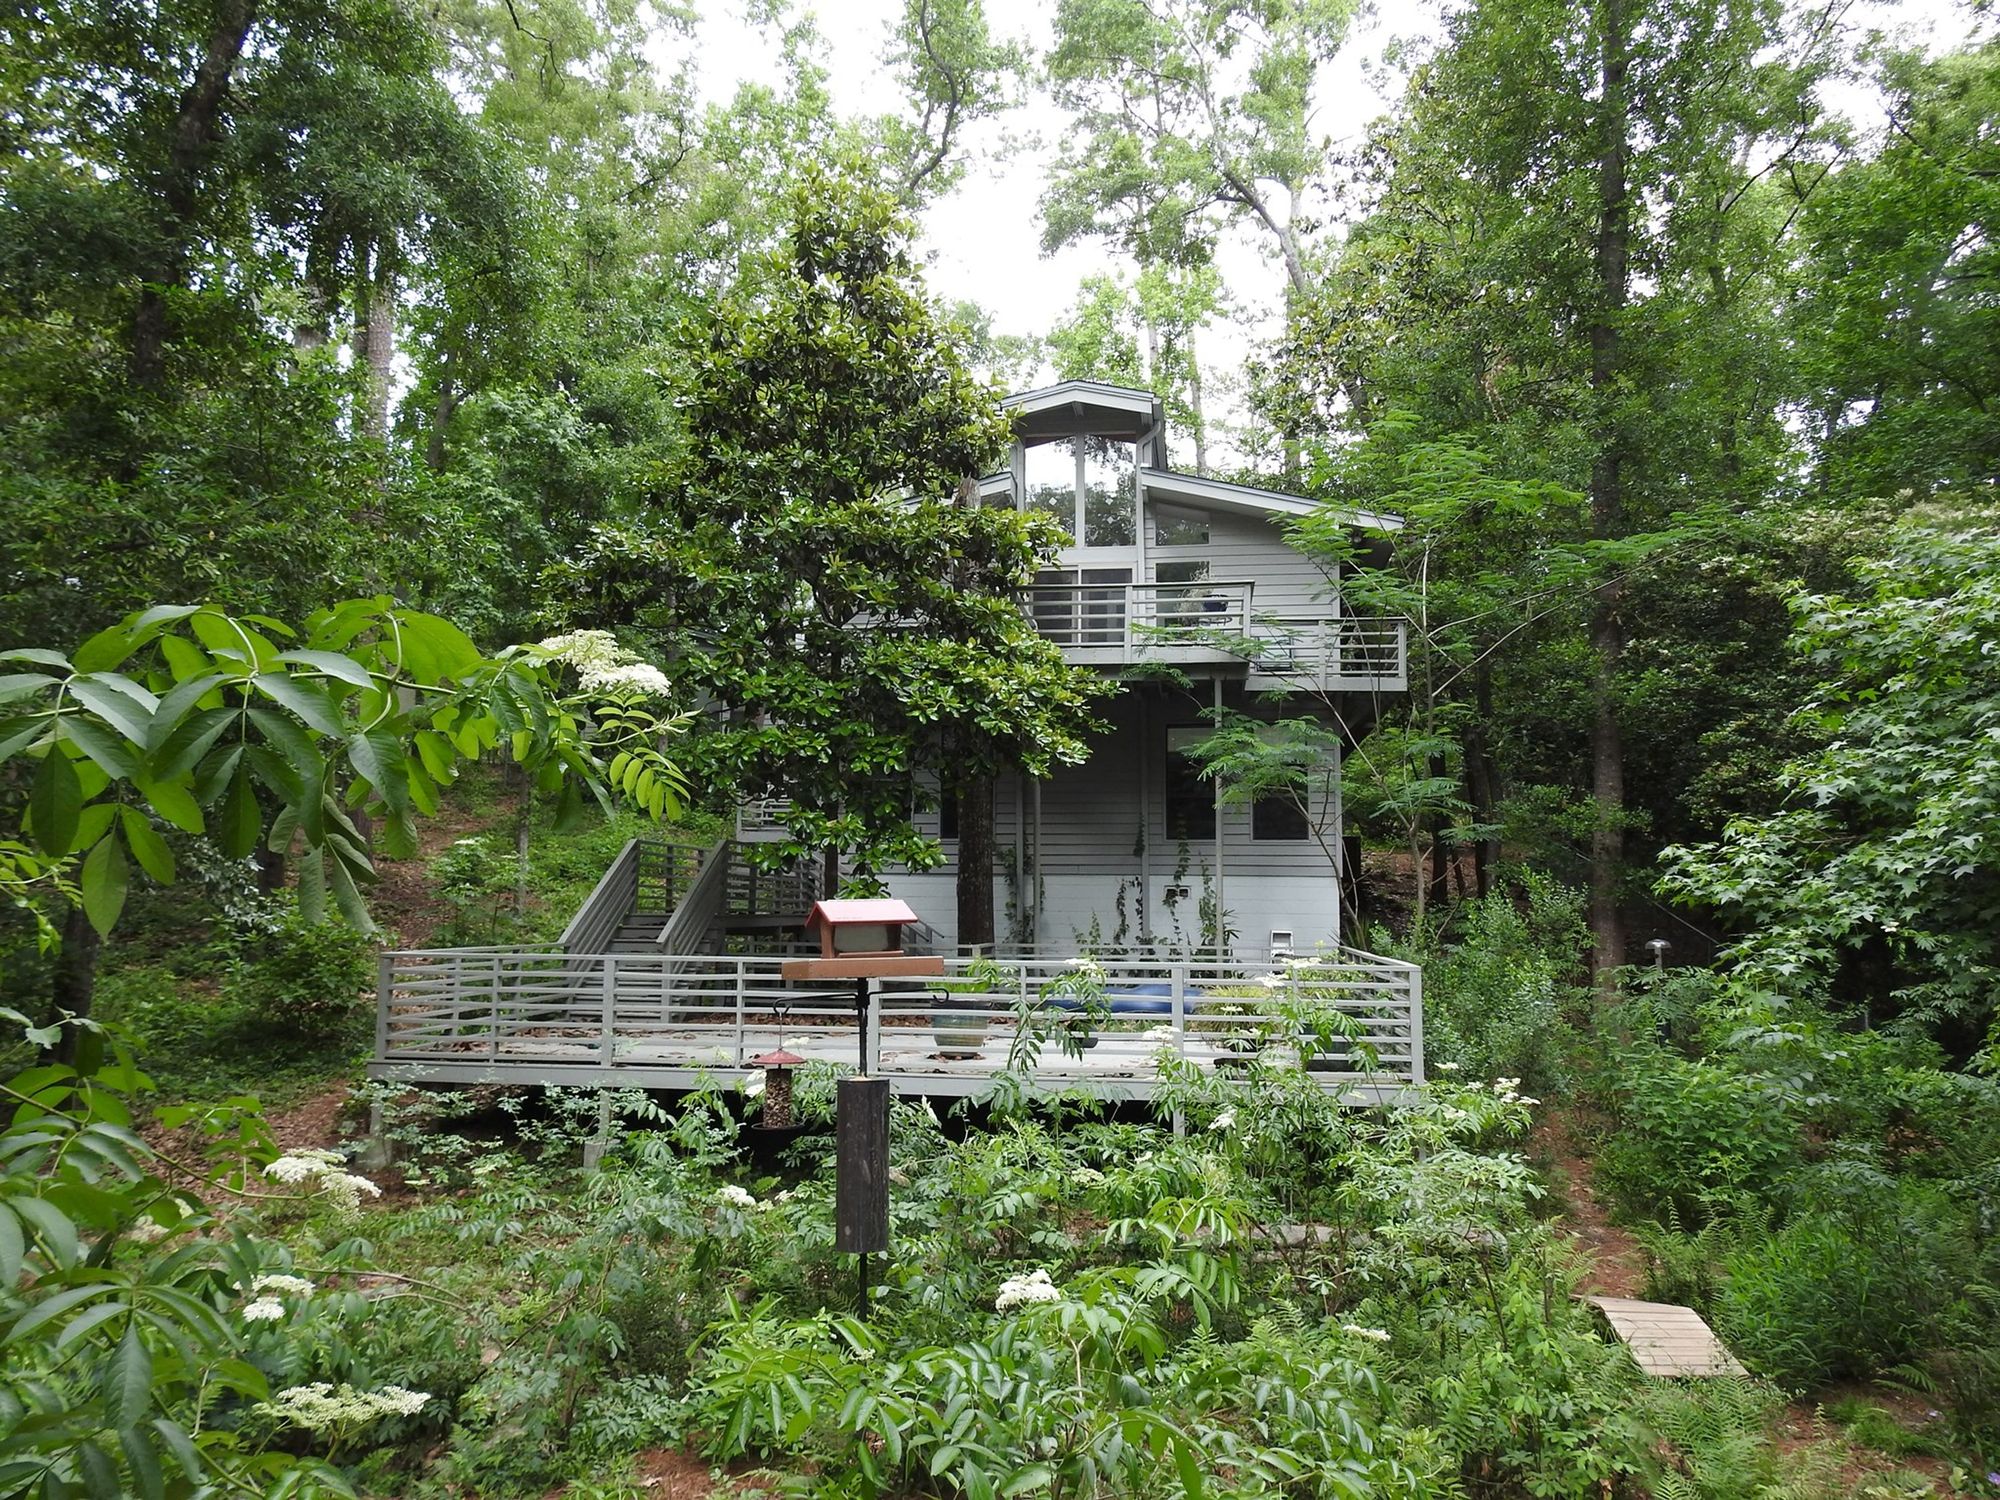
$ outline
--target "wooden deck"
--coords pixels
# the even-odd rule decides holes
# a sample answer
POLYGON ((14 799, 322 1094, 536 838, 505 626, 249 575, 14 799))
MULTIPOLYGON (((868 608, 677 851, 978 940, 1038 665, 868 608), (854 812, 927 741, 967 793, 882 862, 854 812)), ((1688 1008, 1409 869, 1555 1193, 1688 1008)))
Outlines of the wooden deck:
MULTIPOLYGON (((1011 1066, 1042 1091, 1082 1089, 1109 1098, 1144 1099, 1154 1094, 1163 1057, 1225 1072, 1252 1059, 1298 1066, 1302 1032, 1340 1033, 1310 1077, 1345 1103, 1384 1103, 1423 1078, 1420 978, 1415 966, 1342 949, 1281 968, 1218 963, 1135 961, 1102 964, 1107 1015, 1086 1016, 1068 994, 1074 961, 1044 957, 1004 960, 997 970, 950 959, 942 985, 889 984, 870 1010, 865 1046, 870 1070, 904 1096, 977 1094, 1011 1066)), ((372 1075, 421 1083, 511 1082, 684 1090, 742 1076, 758 1054, 782 1045, 810 1060, 856 1069, 863 1056, 851 989, 786 983, 778 972, 781 958, 663 953, 571 953, 555 947, 409 951, 384 955, 372 1075)))

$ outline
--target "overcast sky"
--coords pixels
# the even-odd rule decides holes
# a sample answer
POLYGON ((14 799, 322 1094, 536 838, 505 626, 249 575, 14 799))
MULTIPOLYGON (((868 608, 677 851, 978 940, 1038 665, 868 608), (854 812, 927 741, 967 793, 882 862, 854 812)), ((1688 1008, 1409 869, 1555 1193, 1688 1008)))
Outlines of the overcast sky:
MULTIPOLYGON (((983 122, 969 140, 976 160, 959 188, 924 213, 924 246, 932 291, 942 299, 974 301, 991 313, 997 334, 1041 334, 1074 302, 1083 277, 1115 266, 1098 246, 1074 246, 1050 257, 1041 254, 1037 203, 1062 115, 1044 99, 1034 99, 1003 122, 983 122), (1004 153, 1002 134, 1040 138, 1040 145, 1004 153)), ((1335 143, 1353 140, 1388 106, 1400 79, 1380 63, 1385 47, 1396 38, 1431 38, 1437 33, 1438 0, 1378 0, 1368 18, 1320 81, 1316 132, 1335 143)), ((902 0, 820 0, 814 6, 825 41, 833 102, 844 115, 882 111, 896 89, 881 64, 887 34, 902 0)), ((1236 329, 1218 328, 1205 341, 1204 358, 1226 418, 1237 406, 1229 377, 1241 368, 1252 339, 1274 332, 1283 272, 1247 229, 1223 243, 1219 263, 1243 321, 1236 329)), ((706 97, 726 99, 740 80, 780 82, 776 47, 744 18, 743 0, 711 0, 699 29, 700 75, 706 97)), ((1935 47, 1961 40, 1970 29, 1965 7, 1953 0, 1854 0, 1847 21, 1856 28, 1907 27, 1935 47)), ((987 7, 997 32, 1017 38, 1038 56, 1051 41, 1054 0, 998 0, 987 7)), ((1837 107, 1872 126, 1880 115, 1856 94, 1833 101, 1837 107)))

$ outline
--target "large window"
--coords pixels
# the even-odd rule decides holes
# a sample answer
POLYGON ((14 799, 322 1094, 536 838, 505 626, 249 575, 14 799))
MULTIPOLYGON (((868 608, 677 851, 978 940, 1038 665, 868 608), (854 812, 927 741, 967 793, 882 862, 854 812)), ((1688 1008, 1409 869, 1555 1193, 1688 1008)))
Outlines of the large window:
POLYGON ((1130 547, 1137 541, 1137 465, 1133 443, 1083 435, 1030 446, 1025 453, 1028 510, 1048 515, 1064 527, 1080 545, 1093 548, 1130 547))
POLYGON ((1213 841, 1216 833, 1214 784, 1200 775, 1200 763, 1191 753, 1192 747, 1208 737, 1210 730, 1196 726, 1176 726, 1167 728, 1164 781, 1166 838, 1170 841, 1213 841))

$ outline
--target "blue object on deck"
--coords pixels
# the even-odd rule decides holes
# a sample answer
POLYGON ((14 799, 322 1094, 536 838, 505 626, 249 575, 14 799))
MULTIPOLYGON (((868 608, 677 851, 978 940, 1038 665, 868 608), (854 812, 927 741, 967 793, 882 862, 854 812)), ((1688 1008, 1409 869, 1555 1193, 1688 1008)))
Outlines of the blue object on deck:
MULTIPOLYGON (((1172 985, 1167 981, 1129 983, 1107 988, 1105 992, 1111 1014, 1115 1016, 1172 1016, 1172 985)), ((1081 1003, 1072 996, 1051 997, 1048 1002, 1053 1007, 1068 1010, 1081 1009, 1081 1003)), ((1203 998, 1203 991, 1192 984, 1184 989, 1184 997, 1191 1002, 1203 998)))

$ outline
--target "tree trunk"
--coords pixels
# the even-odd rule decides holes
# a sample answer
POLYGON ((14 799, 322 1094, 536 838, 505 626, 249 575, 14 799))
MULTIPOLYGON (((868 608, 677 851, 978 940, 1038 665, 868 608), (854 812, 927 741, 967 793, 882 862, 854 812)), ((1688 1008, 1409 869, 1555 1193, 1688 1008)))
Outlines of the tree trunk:
MULTIPOLYGON (((101 938, 79 905, 70 907, 64 914, 61 929, 61 943, 50 978, 51 1024, 66 1015, 87 1019, 92 1009, 97 964, 101 950, 101 938)), ((65 1027, 54 1051, 63 1062, 74 1061, 75 1027, 65 1027)))
POLYGON ((391 254, 382 246, 375 249, 372 277, 357 288, 357 320, 355 328, 355 356, 365 373, 364 401, 357 432, 364 440, 379 444, 387 443, 392 392, 397 278, 391 254))
MULTIPOLYGON (((1484 660, 1474 670, 1475 712, 1467 727, 1464 740, 1469 798, 1476 823, 1491 830, 1496 820, 1499 793, 1488 733, 1493 714, 1491 672, 1484 660)), ((1475 888, 1478 897, 1488 896, 1493 889, 1494 869, 1500 857, 1500 841, 1496 834, 1484 833, 1474 842, 1475 888)))
MULTIPOLYGON (((1630 213, 1626 177, 1628 123, 1626 89, 1629 45, 1624 0, 1603 0, 1601 19, 1601 140, 1598 167, 1599 213, 1596 252, 1598 307, 1590 331, 1596 450, 1591 472, 1589 495, 1593 535, 1603 541, 1623 534, 1623 436, 1616 389, 1620 364, 1619 319, 1628 297, 1630 213)), ((1592 752, 1595 813, 1591 847, 1590 921, 1600 993, 1608 993, 1611 974, 1625 963, 1624 937, 1618 910, 1618 888, 1623 856, 1624 789, 1622 741, 1616 706, 1617 673, 1624 642, 1619 607, 1623 582, 1613 575, 1597 587, 1588 632, 1595 659, 1592 752)))
POLYGON ((1195 474, 1205 478, 1208 474, 1206 430, 1200 360, 1196 345, 1194 329, 1190 327, 1186 333, 1188 365, 1189 403, 1195 455, 1195 474))
MULTIPOLYGON (((1441 909, 1448 903, 1449 862, 1456 859, 1451 847, 1450 830, 1441 813, 1432 819, 1429 836, 1428 904, 1441 909)), ((1443 754, 1433 754, 1429 761, 1429 774, 1436 781, 1441 781, 1449 770, 1443 754)), ((1426 878, 1420 869, 1419 878, 1426 878)))
POLYGON ((460 400, 453 373, 454 359, 448 349, 441 363, 437 387, 437 392, 426 450, 426 463, 435 473, 444 470, 447 461, 446 432, 460 400))
POLYGON ((221 111, 233 70, 242 53, 256 14, 255 0, 220 0, 200 62, 177 107, 165 166, 155 183, 163 214, 161 241, 163 252, 142 286, 133 316, 130 365, 133 382, 143 387, 158 387, 164 375, 165 347, 170 330, 167 291, 185 285, 201 165, 220 132, 221 111))
POLYGON ((994 777, 984 773, 962 775, 955 785, 958 805, 957 935, 959 946, 978 945, 990 948, 995 942, 994 879, 995 844, 994 777))

